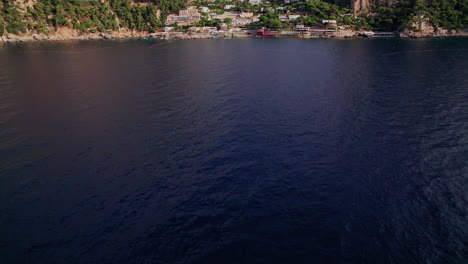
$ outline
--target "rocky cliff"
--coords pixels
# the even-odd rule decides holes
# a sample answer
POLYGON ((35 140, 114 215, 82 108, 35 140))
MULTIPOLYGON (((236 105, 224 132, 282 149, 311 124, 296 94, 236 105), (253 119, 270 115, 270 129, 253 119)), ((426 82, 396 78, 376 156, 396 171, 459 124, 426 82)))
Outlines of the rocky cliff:
POLYGON ((368 11, 370 9, 371 5, 370 0, 351 0, 351 6, 354 11, 368 11))
POLYGON ((366 12, 371 11, 372 7, 382 7, 380 6, 390 7, 398 3, 399 0, 351 0, 350 4, 351 8, 355 11, 361 11, 366 12))

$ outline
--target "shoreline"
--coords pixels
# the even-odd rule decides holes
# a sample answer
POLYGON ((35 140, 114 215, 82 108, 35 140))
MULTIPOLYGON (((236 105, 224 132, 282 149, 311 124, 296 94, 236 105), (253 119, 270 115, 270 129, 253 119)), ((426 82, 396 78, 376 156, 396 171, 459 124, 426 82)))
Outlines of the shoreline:
MULTIPOLYGON (((81 35, 70 34, 49 36, 42 34, 35 34, 22 36, 10 34, 6 35, 0 37, 0 44, 13 43, 35 42, 42 41, 56 41, 79 40, 103 40, 107 39, 111 40, 140 39, 149 39, 147 38, 167 40, 172 39, 178 40, 199 39, 211 39, 234 38, 255 38, 255 35, 237 34, 229 32, 219 33, 221 34, 196 33, 174 32, 159 32, 155 33, 143 32, 117 32, 109 34, 105 33, 97 33, 81 35)), ((468 37, 468 32, 466 31, 445 33, 441 34, 421 34, 418 32, 403 32, 392 37, 367 37, 369 38, 389 38, 412 39, 443 38, 460 38, 468 37)), ((366 37, 358 36, 356 31, 350 31, 346 32, 342 31, 337 31, 336 34, 317 36, 281 36, 269 37, 272 38, 298 38, 309 39, 318 38, 341 39, 353 39, 366 38, 366 37)))

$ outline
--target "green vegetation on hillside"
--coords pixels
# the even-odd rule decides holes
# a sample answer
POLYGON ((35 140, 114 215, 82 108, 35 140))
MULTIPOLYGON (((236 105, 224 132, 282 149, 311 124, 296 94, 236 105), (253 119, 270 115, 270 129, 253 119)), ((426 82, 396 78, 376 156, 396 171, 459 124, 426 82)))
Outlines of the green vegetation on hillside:
POLYGON ((1 20, 0 22, 0 35, 1 37, 4 33, 4 24, 1 20))
POLYGON ((18 9, 17 9, 12 6, 7 5, 9 4, 4 4, 4 6, 2 14, 3 18, 0 18, 0 21, 5 21, 6 23, 6 31, 7 31, 14 34, 22 33, 26 33, 26 25, 24 21, 25 19, 24 15, 20 13, 18 9))
POLYGON ((281 22, 278 16, 287 12, 283 11, 269 12, 262 16, 260 21, 252 25, 252 27, 262 26, 272 28, 278 28, 289 27, 293 24, 303 24, 309 26, 317 26, 321 24, 321 20, 328 19, 337 20, 338 24, 350 26, 355 29, 361 29, 381 31, 397 31, 413 22, 423 19, 428 21, 437 27, 442 27, 448 29, 465 29, 468 25, 468 0, 434 0, 426 2, 419 0, 415 2, 411 2, 407 0, 401 0, 397 4, 390 6, 373 7, 372 12, 366 13, 355 13, 345 5, 337 5, 332 3, 320 1, 302 2, 293 4, 288 6, 288 10, 303 15, 295 21, 281 22))
MULTIPOLYGON (((224 8, 226 4, 236 5, 231 11, 238 11, 251 12, 260 16, 260 22, 251 23, 250 27, 288 28, 298 24, 303 24, 307 26, 322 26, 321 21, 325 19, 337 20, 337 24, 356 29, 383 31, 397 31, 409 26, 414 22, 426 21, 437 27, 448 29, 465 29, 468 25, 468 0, 399 0, 396 5, 375 6, 369 13, 355 12, 349 9, 349 2, 345 0, 335 0, 300 2, 288 4, 278 1, 265 2, 259 5, 252 5, 247 2, 219 0, 215 2, 199 1, 190 3, 199 6, 206 6, 216 13, 221 14, 225 12, 224 8), (300 19, 288 21, 281 21, 280 16, 287 14, 301 14, 300 19)), ((163 26, 168 15, 176 12, 186 7, 186 0, 40 0, 32 6, 22 9, 18 6, 17 0, 0 0, 0 36, 6 32, 16 34, 30 32, 36 32, 48 34, 50 29, 66 26, 78 30, 83 33, 92 32, 109 32, 121 28, 152 32, 158 30, 163 26)), ((208 20, 206 13, 204 18, 194 24, 200 26, 219 26, 224 22, 219 20, 208 20)), ((227 25, 233 20, 226 20, 227 25)))
POLYGON ((116 0, 102 2, 97 0, 44 0, 36 2, 33 7, 29 7, 25 10, 21 10, 14 0, 1 0, 3 6, 0 12, 0 22, 4 21, 8 32, 13 34, 24 33, 28 30, 46 33, 49 27, 55 27, 67 26, 79 30, 83 33, 88 32, 103 32, 115 30, 121 27, 143 31, 153 31, 162 26, 166 17, 169 13, 177 11, 185 6, 185 0, 153 0, 152 2, 144 1, 116 0))
POLYGON ((394 31, 400 29, 400 27, 408 25, 411 22, 418 22, 424 20, 429 22, 436 27, 442 27, 448 29, 465 29, 468 25, 468 0, 436 0, 424 2, 420 0, 414 2, 406 0, 401 0, 396 5, 389 7, 374 7, 371 14, 364 13, 359 16, 366 21, 369 29, 377 30, 394 31))
POLYGON ((437 1, 432 1, 427 4, 423 4, 422 2, 417 2, 418 13, 419 12, 428 16, 430 20, 434 25, 449 29, 459 29, 468 27, 468 0, 435 0, 437 1))

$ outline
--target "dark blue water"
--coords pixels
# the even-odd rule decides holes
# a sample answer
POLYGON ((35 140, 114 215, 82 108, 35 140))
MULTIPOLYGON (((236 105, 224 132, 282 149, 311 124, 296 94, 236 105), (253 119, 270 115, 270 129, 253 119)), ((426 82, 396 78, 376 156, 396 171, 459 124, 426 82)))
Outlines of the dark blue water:
POLYGON ((466 263, 468 259, 468 51, 468 39, 390 40, 233 39, 176 41, 154 46, 151 41, 35 43, 0 46, 0 263, 413 263, 466 263))

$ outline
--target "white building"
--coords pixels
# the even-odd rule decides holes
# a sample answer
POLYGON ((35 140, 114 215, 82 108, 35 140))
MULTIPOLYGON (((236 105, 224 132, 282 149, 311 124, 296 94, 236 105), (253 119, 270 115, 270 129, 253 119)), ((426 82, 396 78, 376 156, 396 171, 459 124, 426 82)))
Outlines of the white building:
POLYGON ((217 32, 218 31, 216 27, 191 27, 190 26, 189 31, 194 32, 206 33, 210 33, 217 32))
POLYGON ((288 15, 289 20, 295 20, 299 18, 301 16, 299 15, 288 15))
POLYGON ((325 24, 337 24, 337 21, 335 20, 322 20, 322 23, 325 24))
POLYGON ((280 22, 281 21, 290 21, 298 19, 301 16, 299 15, 290 15, 282 14, 284 15, 279 15, 280 22))
POLYGON ((166 22, 167 25, 170 25, 176 23, 180 25, 190 25, 194 22, 201 20, 201 16, 197 9, 187 9, 185 10, 181 10, 179 11, 179 15, 173 15, 175 14, 168 15, 166 22))
POLYGON ((306 27, 302 24, 298 24, 297 26, 296 24, 295 30, 300 31, 307 31, 311 28, 310 27, 306 27))
POLYGON ((187 9, 183 10, 179 10, 179 16, 199 16, 200 14, 197 8, 195 7, 197 6, 189 6, 187 9))
POLYGON ((242 12, 240 15, 241 18, 252 18, 254 15, 254 13, 252 12, 242 12))
POLYGON ((234 19, 231 24, 235 26, 238 26, 247 25, 251 23, 252 23, 252 19, 234 19))
POLYGON ((210 14, 210 18, 214 19, 218 19, 223 20, 227 18, 235 19, 239 17, 241 13, 239 12, 226 12, 224 13, 219 15, 217 14, 210 14))

